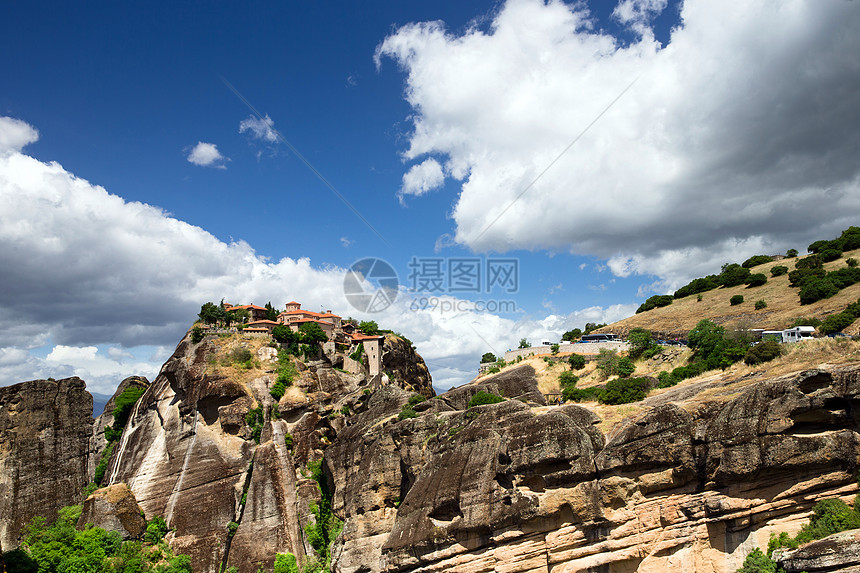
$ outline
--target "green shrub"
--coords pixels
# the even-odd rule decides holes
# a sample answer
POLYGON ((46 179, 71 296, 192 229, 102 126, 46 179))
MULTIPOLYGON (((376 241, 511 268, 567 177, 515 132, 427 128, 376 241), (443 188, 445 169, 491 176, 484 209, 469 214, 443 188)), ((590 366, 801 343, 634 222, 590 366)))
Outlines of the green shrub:
POLYGON ((792 328, 799 326, 811 326, 816 328, 821 325, 821 320, 817 318, 813 317, 797 317, 794 321, 789 327, 792 328))
POLYGON ((470 408, 481 405, 498 403, 504 401, 504 398, 493 393, 481 390, 471 398, 468 404, 468 408, 470 408))
POLYGON ((649 381, 647 378, 635 378, 623 379, 619 378, 608 382, 598 398, 601 403, 613 405, 623 404, 638 401, 644 399, 647 394, 649 381))
POLYGON ((741 304, 745 301, 743 295, 735 295, 731 297, 729 301, 732 306, 741 304))
POLYGON ((764 554, 760 549, 757 548, 747 555, 741 568, 737 569, 736 573, 777 573, 782 570, 777 568, 777 563, 764 554))
POLYGON ((802 259, 798 259, 795 263, 795 269, 811 269, 818 268, 822 267, 822 263, 821 258, 817 255, 811 255, 802 259))
POLYGON ((816 268, 803 268, 792 271, 788 273, 789 283, 790 287, 802 287, 809 281, 826 277, 827 272, 823 268, 818 267, 816 268))
POLYGON ((818 329, 821 333, 826 335, 842 331, 853 323, 857 317, 849 312, 843 312, 837 314, 828 316, 821 324, 818 329))
POLYGON ((556 354, 558 353, 560 349, 560 345, 556 343, 554 344, 552 344, 550 348, 551 350, 551 354, 555 355, 556 354))
POLYGON ((787 274, 789 270, 787 266, 777 265, 771 268, 771 273, 772 277, 781 276, 787 274))
POLYGON ((854 268, 858 266, 858 262, 857 259, 853 258, 849 258, 845 260, 848 267, 854 268))
POLYGON ((164 519, 160 516, 156 516, 147 522, 146 529, 144 536, 144 541, 148 543, 155 544, 159 542, 169 532, 168 527, 164 519))
POLYGON ((238 523, 234 521, 230 521, 227 526, 228 534, 229 537, 233 537, 238 529, 239 525, 238 523))
POLYGON ((773 261, 772 257, 767 255, 755 255, 743 262, 741 266, 745 268, 749 268, 763 264, 768 263, 773 261))
POLYGON ((798 253, 797 249, 788 249, 786 253, 786 258, 793 258, 797 257, 798 253))
POLYGON ((579 379, 579 377, 570 371, 564 371, 559 376, 559 383, 561 388, 565 388, 571 386, 575 386, 579 379))
POLYGON ((767 283, 767 278, 765 274, 761 273, 756 273, 748 276, 745 282, 748 286, 750 288, 761 286, 767 283))
POLYGON ((833 249, 826 249, 820 253, 820 257, 823 262, 830 262, 841 258, 842 254, 841 250, 833 249))
POLYGON ((744 284, 746 280, 751 273, 748 268, 744 268, 737 264, 727 264, 723 266, 721 274, 717 278, 717 282, 723 287, 728 288, 744 284))
POLYGON ((746 364, 753 365, 770 361, 778 357, 782 352, 782 348, 779 342, 772 341, 763 341, 749 349, 743 359, 746 364))
POLYGON ((490 352, 486 352, 488 353, 483 354, 481 359, 481 363, 492 363, 496 361, 496 358, 494 354, 490 352))
POLYGON ((412 396, 411 396, 408 401, 407 403, 409 407, 413 407, 419 403, 420 403, 426 400, 426 397, 420 394, 416 394, 412 396))
POLYGON ((274 384, 270 390, 270 394, 277 402, 284 396, 287 387, 284 383, 279 380, 274 384))
POLYGON ((657 388, 666 388, 674 386, 680 381, 676 378, 669 372, 665 371, 661 371, 658 375, 658 383, 657 388))
POLYGON ((820 279, 808 281, 802 286, 799 295, 801 305, 811 304, 818 301, 832 296, 838 293, 839 288, 835 285, 827 278, 820 278, 820 279))
POLYGON ((586 362, 585 358, 581 355, 577 354, 571 354, 568 360, 569 365, 572 370, 579 370, 585 367, 586 362))
POLYGON ((95 469, 93 480, 95 484, 101 486, 107 466, 116 442, 115 441, 109 443, 102 452, 100 460, 95 469))
POLYGON ((673 298, 678 299, 694 294, 704 292, 718 288, 720 286, 715 275, 710 275, 707 277, 694 279, 686 285, 675 291, 673 298))
POLYGON ((261 434, 264 423, 264 418, 262 408, 263 407, 259 406, 257 408, 249 410, 245 417, 245 421, 251 430, 252 438, 258 445, 260 442, 261 434))
POLYGON ((277 553, 275 559, 273 573, 300 573, 295 555, 289 552, 285 554, 277 553))
POLYGON ((574 386, 570 386, 563 389, 562 393, 564 401, 570 401, 577 402, 595 400, 598 398, 599 393, 599 389, 592 387, 579 389, 574 386))
POLYGON ((401 420, 415 418, 418 416, 417 412, 413 409, 407 406, 405 406, 398 415, 398 420, 401 420))
POLYGON ((125 426, 135 404, 145 392, 145 388, 134 386, 128 386, 114 401, 115 407, 112 413, 114 418, 113 427, 114 431, 121 431, 125 426))
POLYGON ((642 328, 634 328, 629 331, 627 338, 629 349, 628 354, 630 358, 635 359, 641 356, 648 350, 659 347, 653 339, 650 331, 642 328))
POLYGON ((191 338, 192 343, 196 344, 203 340, 205 335, 203 329, 198 326, 192 327, 191 338))
POLYGON ((363 347, 363 343, 359 343, 354 352, 349 355, 349 358, 357 362, 361 362, 363 353, 364 351, 363 347))
POLYGON ((766 308, 767 306, 767 302, 763 299, 757 300, 754 306, 755 310, 761 310, 766 308))
POLYGON ((635 370, 635 365, 632 360, 628 357, 624 356, 619 358, 616 367, 616 371, 618 375, 625 378, 630 376, 635 370))
POLYGON ((637 314, 643 312, 659 307, 671 305, 675 297, 671 295, 655 295, 648 298, 645 302, 640 305, 636 311, 637 314))

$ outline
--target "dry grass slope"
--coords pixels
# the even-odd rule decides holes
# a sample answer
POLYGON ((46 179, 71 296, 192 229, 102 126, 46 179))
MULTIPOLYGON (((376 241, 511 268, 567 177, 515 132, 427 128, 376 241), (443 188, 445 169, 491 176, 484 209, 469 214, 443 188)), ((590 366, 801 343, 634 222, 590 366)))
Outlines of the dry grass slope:
MULTIPOLYGON (((834 296, 809 305, 801 305, 799 301, 799 289, 790 287, 787 275, 770 277, 770 268, 779 265, 787 266, 791 272, 797 260, 805 257, 796 259, 785 259, 764 264, 751 268, 752 273, 764 273, 769 281, 763 286, 749 288, 744 285, 728 288, 720 288, 702 293, 702 301, 697 301, 696 295, 674 300, 671 305, 644 312, 614 323, 595 332, 611 332, 624 335, 633 328, 643 328, 659 333, 664 337, 684 337, 702 318, 708 318, 721 325, 730 326, 742 324, 750 328, 779 329, 788 327, 797 317, 815 317, 821 319, 841 311, 860 298, 860 283, 842 290, 834 296), (745 300, 741 305, 731 306, 729 300, 733 295, 743 295, 745 300), (757 300, 765 300, 767 307, 761 310, 755 310, 754 305, 757 300)), ((860 250, 844 253, 842 258, 824 264, 825 270, 831 271, 846 267, 846 259, 852 257, 860 260, 860 250)), ((845 331, 849 334, 856 334, 860 328, 859 320, 845 331)))

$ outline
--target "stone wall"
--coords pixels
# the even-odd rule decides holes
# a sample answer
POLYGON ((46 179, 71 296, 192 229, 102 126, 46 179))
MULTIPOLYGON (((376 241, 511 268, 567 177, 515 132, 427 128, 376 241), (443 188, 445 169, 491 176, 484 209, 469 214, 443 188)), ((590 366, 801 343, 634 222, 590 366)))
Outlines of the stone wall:
MULTIPOLYGON (((625 342, 596 342, 588 343, 560 344, 559 355, 570 354, 574 353, 579 354, 598 354, 601 349, 605 349, 614 350, 619 352, 628 350, 628 344, 625 342)), ((514 360, 519 356, 525 358, 532 354, 537 355, 551 355, 551 346, 534 346, 529 348, 509 350, 504 354, 504 360, 507 362, 514 360)))

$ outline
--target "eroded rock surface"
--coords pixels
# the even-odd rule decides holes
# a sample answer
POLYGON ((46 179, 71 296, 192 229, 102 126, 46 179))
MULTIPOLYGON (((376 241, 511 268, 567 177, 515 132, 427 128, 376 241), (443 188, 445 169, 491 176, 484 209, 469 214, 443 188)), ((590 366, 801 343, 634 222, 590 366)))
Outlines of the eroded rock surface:
MULTIPOLYGON (((818 500, 836 496, 850 502, 857 489, 855 477, 860 454, 857 413, 860 365, 828 371, 816 370, 715 393, 708 402, 661 402, 629 421, 607 438, 598 430, 599 417, 581 406, 531 407, 519 399, 463 410, 478 385, 465 386, 422 404, 419 418, 398 421, 395 416, 409 396, 395 391, 374 394, 369 406, 325 453, 335 486, 334 510, 347 520, 335 554, 337 573, 379 572, 566 573, 581 571, 673 571, 728 572, 737 569, 752 548, 765 546, 770 533, 797 532, 818 500)), ((490 379, 505 396, 529 395, 535 379, 524 367, 490 379)))
POLYGON ((126 484, 121 483, 108 487, 99 489, 94 492, 84 501, 81 514, 77 525, 80 530, 90 524, 103 529, 119 533, 125 540, 141 539, 146 529, 146 521, 142 511, 133 494, 126 484))
POLYGON ((827 573, 832 572, 855 573, 860 572, 860 530, 855 529, 835 534, 820 540, 814 541, 792 551, 775 552, 774 557, 780 567, 787 573, 799 573, 803 571, 811 573, 827 573))
POLYGON ((87 392, 84 381, 76 377, 59 380, 36 380, 0 388, 0 545, 7 548, 17 547, 21 530, 34 516, 41 515, 50 520, 56 519, 58 508, 79 502, 82 492, 87 485, 89 442, 92 425, 92 396, 87 392))

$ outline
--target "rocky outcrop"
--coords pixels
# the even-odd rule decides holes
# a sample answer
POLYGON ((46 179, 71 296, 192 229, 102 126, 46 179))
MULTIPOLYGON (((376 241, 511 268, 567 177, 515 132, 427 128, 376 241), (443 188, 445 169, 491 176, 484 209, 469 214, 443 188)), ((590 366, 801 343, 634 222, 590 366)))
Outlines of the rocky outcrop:
POLYGON ((56 519, 58 508, 78 502, 87 483, 89 441, 92 424, 92 398, 81 379, 75 377, 59 380, 36 380, 0 388, 0 545, 7 548, 17 547, 22 527, 35 516, 41 515, 50 520, 56 519))
POLYGON ((90 442, 90 448, 88 474, 88 479, 92 479, 101 454, 104 450, 107 444, 105 436, 105 428, 112 425, 114 422, 113 412, 116 406, 115 402, 117 397, 130 387, 134 387, 145 388, 149 386, 149 382, 145 377, 137 376, 131 376, 122 380, 114 393, 105 405, 103 412, 95 418, 92 430, 92 436, 90 442))
MULTIPOLYGON (((306 362, 293 361, 297 374, 289 390, 276 402, 270 392, 277 379, 275 352, 253 339, 208 337, 195 345, 187 335, 135 406, 109 463, 106 480, 110 484, 127 483, 147 516, 162 515, 173 532, 167 538, 175 552, 190 554, 195 571, 213 572, 234 566, 242 573, 272 568, 276 553, 291 552, 301 560, 312 551, 303 529, 314 518, 309 506, 320 494, 316 483, 301 476, 307 462, 321 459, 324 449, 337 440, 340 432, 352 426, 356 414, 367 409, 371 391, 368 379, 336 370, 327 356, 306 362), (224 356, 245 346, 255 353, 261 367, 249 369, 224 366, 224 356)), ((396 372, 416 373, 417 379, 394 377, 389 388, 408 397, 397 385, 432 390, 423 363, 418 355, 405 353, 396 372), (419 361, 420 365, 406 365, 409 359, 419 361)))
MULTIPOLYGON (((765 546, 770 533, 797 532, 818 499, 840 497, 850 502, 857 489, 856 472, 860 458, 857 412, 860 405, 860 365, 827 371, 816 370, 772 380, 712 387, 708 399, 685 402, 656 401, 607 437, 598 429, 601 419, 579 406, 531 407, 519 399, 463 410, 471 386, 426 402, 420 417, 398 421, 394 416, 408 397, 395 391, 374 394, 369 406, 324 455, 335 486, 334 508, 346 521, 336 550, 335 571, 341 573, 461 571, 466 572, 686 571, 727 572, 739 568, 750 549, 765 546)), ((529 372, 517 368, 509 376, 519 382, 504 395, 529 394, 529 372)))
POLYGON ((436 395, 432 385, 432 380, 428 369, 422 358, 416 353, 415 349, 409 341, 397 335, 387 333, 383 342, 382 355, 382 370, 389 376, 391 383, 407 390, 421 394, 428 398, 436 395))
POLYGON ((84 501, 81 514, 77 526, 82 529, 90 525, 118 533, 126 540, 141 539, 146 529, 146 521, 142 511, 133 494, 126 484, 122 483, 99 489, 94 492, 84 501))
POLYGON ((811 573, 820 573, 839 572, 856 573, 860 572, 860 530, 855 529, 835 534, 820 540, 814 541, 792 551, 775 552, 773 557, 781 568, 787 573, 799 573, 803 571, 811 573))

